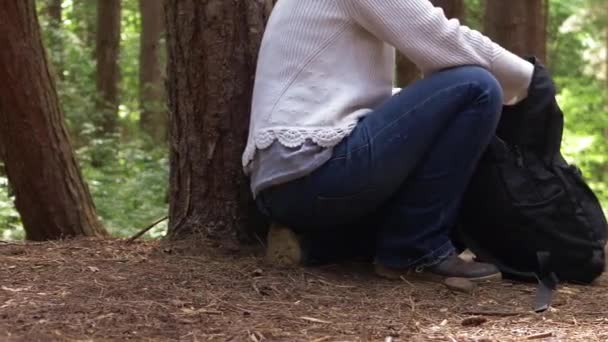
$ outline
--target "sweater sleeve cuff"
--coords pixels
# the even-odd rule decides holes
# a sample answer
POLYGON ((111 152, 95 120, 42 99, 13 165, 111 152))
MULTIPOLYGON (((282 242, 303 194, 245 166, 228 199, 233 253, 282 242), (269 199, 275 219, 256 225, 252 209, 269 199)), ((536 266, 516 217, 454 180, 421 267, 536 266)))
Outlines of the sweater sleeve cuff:
POLYGON ((502 48, 497 46, 499 50, 498 54, 492 64, 492 71, 495 76, 503 88, 504 105, 513 105, 523 100, 527 97, 529 87, 533 77, 534 69, 533 64, 502 48))

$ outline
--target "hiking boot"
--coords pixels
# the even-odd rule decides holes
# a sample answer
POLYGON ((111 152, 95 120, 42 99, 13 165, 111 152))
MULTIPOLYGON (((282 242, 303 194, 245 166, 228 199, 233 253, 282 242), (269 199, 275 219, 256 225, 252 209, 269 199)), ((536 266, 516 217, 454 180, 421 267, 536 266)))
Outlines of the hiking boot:
POLYGON ((390 279, 399 279, 403 278, 407 279, 439 282, 443 282, 448 278, 462 278, 474 282, 494 281, 502 278, 501 274, 497 267, 491 264, 473 261, 466 261, 462 259, 457 255, 452 255, 438 264, 427 267, 422 267, 406 270, 390 268, 377 263, 375 267, 376 274, 382 277, 390 279))
POLYGON ((267 236, 266 261, 270 264, 281 267, 294 267, 302 264, 303 260, 302 243, 300 238, 292 230, 287 227, 272 223, 267 236))

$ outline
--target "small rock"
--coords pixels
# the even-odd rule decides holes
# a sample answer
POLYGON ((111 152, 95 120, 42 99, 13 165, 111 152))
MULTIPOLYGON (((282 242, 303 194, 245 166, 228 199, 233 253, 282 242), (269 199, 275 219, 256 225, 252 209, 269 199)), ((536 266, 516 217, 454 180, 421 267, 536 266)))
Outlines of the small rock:
POLYGON ((488 321, 487 319, 483 317, 475 316, 476 317, 471 317, 464 319, 461 323, 462 326, 469 327, 474 327, 479 326, 487 322, 488 321))
POLYGON ((88 267, 89 271, 94 272, 94 273, 99 272, 99 268, 94 266, 88 266, 87 269, 88 267))
POLYGON ((454 277, 452 278, 448 278, 444 281, 444 285, 449 289, 455 291, 466 293, 471 294, 469 293, 473 293, 476 288, 476 284, 464 278, 458 278, 454 277))

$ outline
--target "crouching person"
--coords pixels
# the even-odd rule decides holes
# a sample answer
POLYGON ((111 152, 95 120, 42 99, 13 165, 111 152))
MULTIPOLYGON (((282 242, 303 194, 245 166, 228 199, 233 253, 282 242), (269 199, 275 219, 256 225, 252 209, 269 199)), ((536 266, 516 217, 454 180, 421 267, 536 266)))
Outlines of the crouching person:
POLYGON ((273 227, 269 235, 269 256, 302 264, 324 263, 357 256, 373 256, 378 274, 388 277, 412 277, 436 280, 453 277, 481 280, 500 279, 500 273, 494 265, 459 259, 450 238, 463 193, 481 155, 495 133, 503 104, 518 102, 524 98, 533 73, 532 64, 512 54, 481 34, 446 18, 442 10, 434 7, 428 0, 338 0, 332 1, 280 0, 270 18, 260 51, 253 98, 250 133, 243 160, 245 170, 251 179, 252 191, 261 210, 284 228, 273 227), (425 77, 396 94, 392 94, 396 47, 423 71, 425 77))

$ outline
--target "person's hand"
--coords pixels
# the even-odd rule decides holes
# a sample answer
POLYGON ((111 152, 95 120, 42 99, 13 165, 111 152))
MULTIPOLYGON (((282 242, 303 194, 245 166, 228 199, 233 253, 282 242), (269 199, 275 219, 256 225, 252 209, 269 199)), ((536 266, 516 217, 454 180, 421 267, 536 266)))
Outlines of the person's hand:
POLYGON ((533 77, 528 92, 528 96, 520 102, 511 106, 504 106, 500 122, 497 131, 497 135, 502 139, 511 144, 528 145, 536 145, 545 134, 547 117, 555 104, 556 87, 551 74, 539 60, 533 57, 528 59, 535 66, 533 77))

